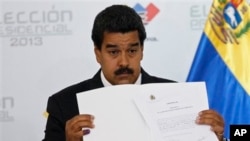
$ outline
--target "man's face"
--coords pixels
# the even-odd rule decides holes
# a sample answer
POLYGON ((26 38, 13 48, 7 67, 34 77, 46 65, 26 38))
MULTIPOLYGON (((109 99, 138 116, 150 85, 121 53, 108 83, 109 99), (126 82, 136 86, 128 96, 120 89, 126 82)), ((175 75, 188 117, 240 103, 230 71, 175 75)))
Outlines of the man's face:
POLYGON ((131 31, 133 32, 123 33, 109 33, 105 32, 103 42, 100 50, 95 47, 95 53, 97 61, 100 64, 105 77, 110 83, 114 85, 121 84, 134 84, 137 79, 141 71, 140 63, 143 57, 143 46, 140 44, 138 32, 136 31, 131 31))

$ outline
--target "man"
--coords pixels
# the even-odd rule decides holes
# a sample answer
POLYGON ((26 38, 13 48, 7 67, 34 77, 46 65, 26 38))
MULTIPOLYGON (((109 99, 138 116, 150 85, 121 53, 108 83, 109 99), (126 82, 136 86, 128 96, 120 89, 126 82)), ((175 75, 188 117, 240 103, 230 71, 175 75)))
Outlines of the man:
MULTIPOLYGON (((46 127, 44 141, 83 141, 83 136, 90 133, 89 128, 94 128, 94 115, 87 115, 89 114, 79 115, 76 97, 77 93, 102 87, 114 85, 125 84, 165 83, 176 82, 171 80, 151 76, 143 70, 140 63, 143 58, 144 42, 146 38, 146 33, 140 16, 131 8, 124 5, 113 5, 105 9, 98 14, 95 19, 92 31, 92 39, 94 43, 94 50, 97 62, 99 63, 101 67, 94 77, 69 87, 51 96, 48 101, 47 110, 49 114, 46 127)), ((206 124, 211 126, 211 128, 217 136, 220 141, 223 139, 224 123, 223 119, 216 111, 210 110, 205 110, 200 112, 196 121, 199 124, 206 124)))

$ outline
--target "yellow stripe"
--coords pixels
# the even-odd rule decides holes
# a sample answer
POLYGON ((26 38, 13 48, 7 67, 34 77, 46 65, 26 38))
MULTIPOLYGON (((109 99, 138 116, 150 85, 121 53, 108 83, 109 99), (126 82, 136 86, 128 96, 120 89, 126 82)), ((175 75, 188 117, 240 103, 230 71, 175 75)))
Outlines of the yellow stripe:
POLYGON ((204 31, 207 36, 210 40, 215 48, 222 58, 225 63, 249 95, 250 93, 250 38, 250 26, 247 31, 247 32, 238 37, 235 36, 236 33, 240 33, 246 26, 248 21, 250 24, 250 8, 246 1, 242 2, 237 9, 242 19, 241 23, 237 27, 236 29, 232 29, 229 24, 227 24, 223 18, 223 14, 222 10, 225 6, 225 4, 220 4, 218 0, 214 0, 214 2, 207 20, 204 31))

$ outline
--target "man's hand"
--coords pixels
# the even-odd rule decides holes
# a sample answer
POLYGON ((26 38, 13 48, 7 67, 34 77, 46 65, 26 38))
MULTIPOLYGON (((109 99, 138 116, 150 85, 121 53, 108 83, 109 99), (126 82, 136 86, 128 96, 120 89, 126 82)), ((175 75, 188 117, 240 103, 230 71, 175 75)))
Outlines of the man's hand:
POLYGON ((66 136, 66 141, 82 141, 82 137, 85 135, 90 133, 90 130, 88 129, 83 129, 86 128, 94 128, 93 119, 94 121, 94 116, 85 114, 81 115, 78 115, 74 117, 66 122, 65 132, 66 136))
POLYGON ((204 124, 209 125, 211 126, 211 130, 214 131, 214 132, 219 140, 219 141, 223 141, 224 127, 224 120, 221 116, 220 114, 213 110, 205 110, 200 112, 198 118, 197 116, 196 123, 199 124, 204 124))

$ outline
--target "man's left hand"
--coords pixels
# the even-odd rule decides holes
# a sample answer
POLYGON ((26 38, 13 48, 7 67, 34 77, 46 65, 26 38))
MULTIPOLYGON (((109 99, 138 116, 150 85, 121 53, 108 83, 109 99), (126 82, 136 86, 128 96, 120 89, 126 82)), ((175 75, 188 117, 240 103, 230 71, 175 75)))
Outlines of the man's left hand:
POLYGON ((213 110, 204 110, 200 112, 196 120, 197 125, 198 124, 201 124, 210 125, 211 129, 216 135, 219 140, 219 141, 223 141, 224 129, 224 120, 221 115, 217 112, 213 110))

